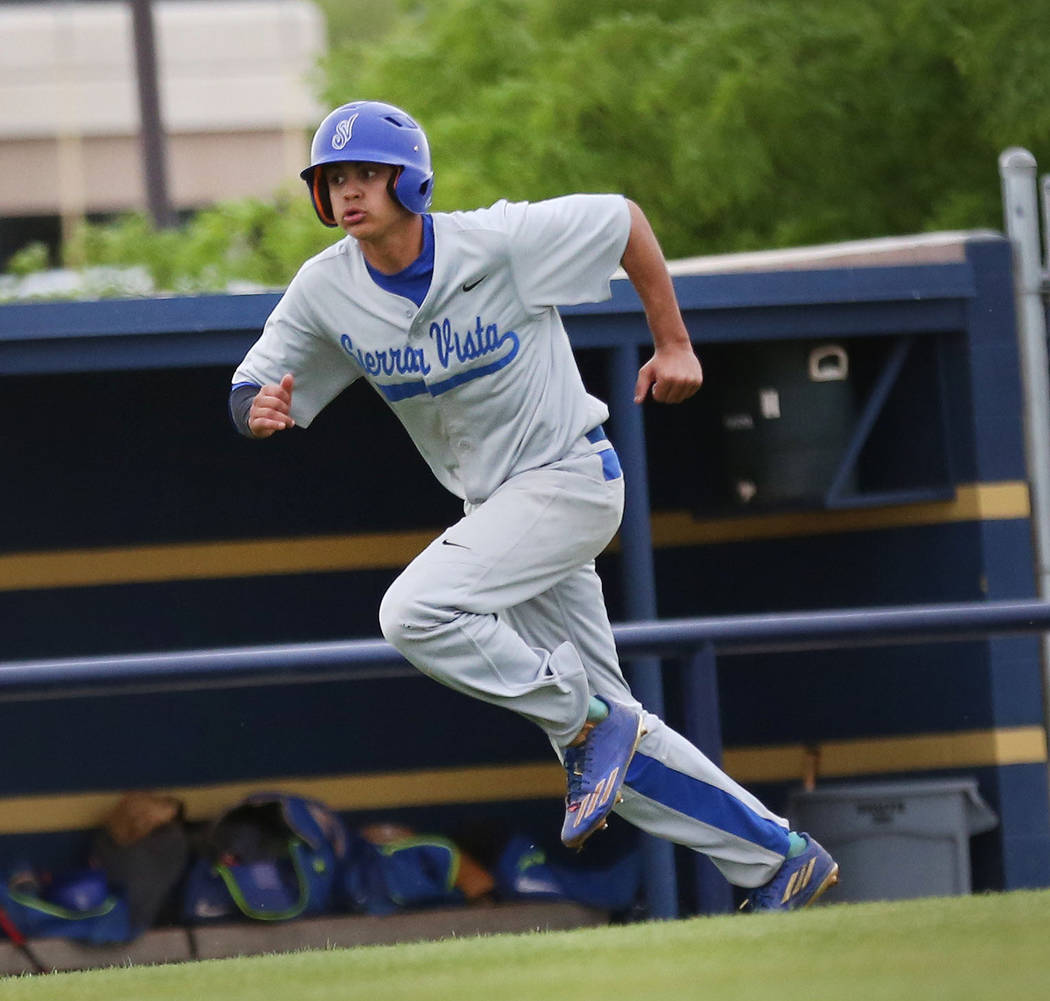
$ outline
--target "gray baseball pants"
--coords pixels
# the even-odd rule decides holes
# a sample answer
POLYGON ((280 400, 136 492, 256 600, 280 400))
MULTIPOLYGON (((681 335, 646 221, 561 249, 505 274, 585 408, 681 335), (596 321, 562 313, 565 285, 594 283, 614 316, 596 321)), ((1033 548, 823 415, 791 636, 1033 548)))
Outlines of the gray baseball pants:
MULTIPOLYGON (((549 466, 515 475, 438 537, 393 581, 380 606, 380 626, 385 637, 407 660, 428 676, 460 692, 512 710, 540 725, 559 754, 583 726, 591 694, 640 708, 622 673, 594 559, 615 536, 623 512, 623 480, 609 442, 582 439, 566 458, 549 466)), ((788 852, 787 822, 774 814, 659 718, 646 712, 647 733, 629 770, 617 813, 644 831, 708 855, 730 883, 748 888, 764 884, 775 872, 788 852)))

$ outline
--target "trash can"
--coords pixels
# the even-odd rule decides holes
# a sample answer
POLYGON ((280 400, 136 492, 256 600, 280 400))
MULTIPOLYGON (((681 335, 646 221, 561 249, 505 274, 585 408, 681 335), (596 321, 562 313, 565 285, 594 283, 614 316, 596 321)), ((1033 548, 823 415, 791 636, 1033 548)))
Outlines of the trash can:
POLYGON ((975 778, 888 783, 828 785, 791 795, 787 812, 794 829, 809 832, 836 858, 842 875, 833 895, 835 901, 887 900, 965 894, 971 891, 969 842, 972 835, 994 829, 999 820, 980 796, 975 778))
POLYGON ((842 344, 830 341, 784 341, 751 346, 727 359, 724 371, 715 372, 726 463, 727 488, 732 505, 739 509, 821 505, 852 436, 855 419, 855 405, 848 352, 842 344))

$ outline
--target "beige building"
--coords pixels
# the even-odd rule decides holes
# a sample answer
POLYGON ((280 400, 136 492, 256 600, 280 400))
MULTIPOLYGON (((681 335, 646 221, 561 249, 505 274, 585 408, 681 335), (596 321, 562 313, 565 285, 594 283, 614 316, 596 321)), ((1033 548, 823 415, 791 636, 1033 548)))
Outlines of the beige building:
MULTIPOLYGON (((147 208, 131 5, 126 2, 56 2, 0 4, 0 229, 9 252, 14 234, 87 216, 147 208)), ((319 9, 305 0, 154 0, 153 14, 161 116, 166 136, 168 193, 175 210, 189 209, 227 198, 271 193, 296 175, 308 155, 308 134, 324 112, 313 96, 317 62, 325 47, 325 25, 319 9)))

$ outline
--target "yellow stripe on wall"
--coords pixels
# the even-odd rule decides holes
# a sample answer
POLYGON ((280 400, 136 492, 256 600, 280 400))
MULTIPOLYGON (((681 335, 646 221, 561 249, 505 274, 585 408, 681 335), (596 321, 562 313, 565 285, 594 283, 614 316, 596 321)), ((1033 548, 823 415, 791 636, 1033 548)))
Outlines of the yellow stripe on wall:
POLYGON ((403 567, 430 543, 436 532, 421 531, 287 538, 237 542, 193 543, 0 555, 0 591, 237 577, 403 567))
POLYGON ((769 782, 802 781, 812 768, 818 778, 844 778, 896 772, 943 770, 1046 762, 1048 754, 1046 732, 1042 727, 1028 726, 956 733, 829 741, 812 746, 790 745, 727 748, 722 757, 725 771, 744 782, 769 782))
POLYGON ((652 521, 653 545, 659 547, 693 545, 776 538, 798 537, 972 521, 1021 519, 1030 517, 1030 502, 1027 484, 1022 481, 958 486, 954 500, 816 512, 795 512, 717 519, 697 520, 687 512, 669 512, 654 515, 652 521))
MULTIPOLYGON (((401 568, 417 555, 441 530, 284 538, 233 542, 196 543, 18 553, 0 556, 0 591, 25 590, 289 574, 401 568)), ((953 500, 848 510, 784 513, 701 520, 686 512, 657 512, 651 518, 653 545, 659 548, 775 538, 798 537, 956 522, 1029 518, 1030 511, 1028 488, 1023 481, 959 486, 953 500)))
MULTIPOLYGON (((152 790, 181 799, 191 820, 211 819, 250 793, 269 790, 315 798, 340 811, 381 811, 405 807, 544 799, 558 801, 565 795, 564 770, 554 761, 544 763, 421 770, 412 772, 320 777, 281 777, 260 781, 152 790)), ((763 782, 802 782, 815 752, 818 780, 849 777, 1024 764, 1044 764, 1047 760, 1047 736, 1041 727, 1031 726, 977 731, 824 742, 812 749, 801 745, 729 748, 724 753, 724 769, 744 785, 763 782)), ((119 791, 0 798, 0 835, 98 828, 120 797, 119 791)))
MULTIPOLYGON (((257 781, 206 786, 176 787, 150 790, 158 794, 175 796, 184 804, 188 820, 209 819, 253 792, 278 790, 285 793, 318 799, 336 810, 383 810, 414 806, 561 798, 565 795, 565 772, 556 760, 548 763, 423 770, 411 772, 319 777, 281 777, 257 781)), ((12 797, 0 800, 0 834, 85 829, 99 826, 120 797, 120 792, 96 792, 77 794, 12 797)))

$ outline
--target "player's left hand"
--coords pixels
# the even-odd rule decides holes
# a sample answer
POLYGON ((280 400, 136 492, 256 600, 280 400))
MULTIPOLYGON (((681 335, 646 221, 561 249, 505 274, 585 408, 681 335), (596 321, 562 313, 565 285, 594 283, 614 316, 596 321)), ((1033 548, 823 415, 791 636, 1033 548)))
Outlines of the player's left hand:
POLYGON ((690 343, 682 345, 665 346, 656 349, 652 358, 640 369, 635 390, 634 403, 642 403, 651 391, 653 399, 662 403, 680 403, 694 395, 699 389, 703 381, 702 367, 690 343))

